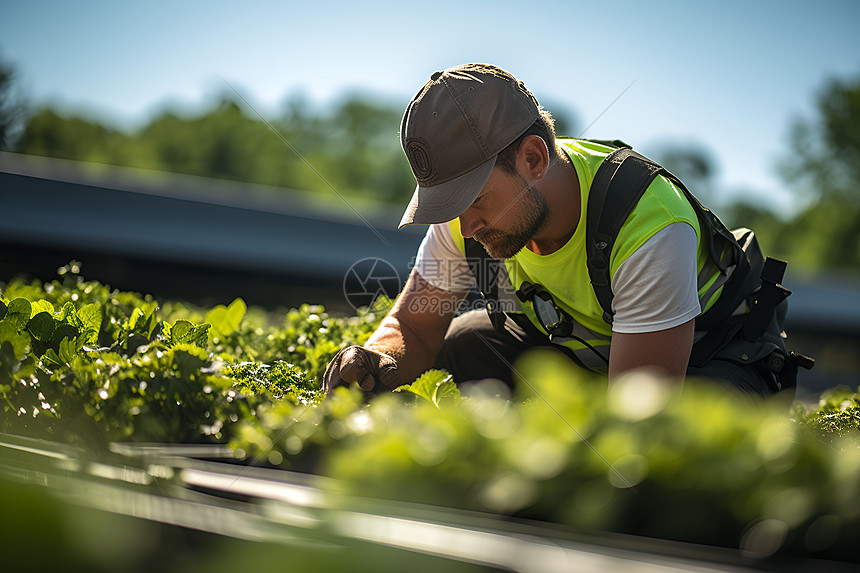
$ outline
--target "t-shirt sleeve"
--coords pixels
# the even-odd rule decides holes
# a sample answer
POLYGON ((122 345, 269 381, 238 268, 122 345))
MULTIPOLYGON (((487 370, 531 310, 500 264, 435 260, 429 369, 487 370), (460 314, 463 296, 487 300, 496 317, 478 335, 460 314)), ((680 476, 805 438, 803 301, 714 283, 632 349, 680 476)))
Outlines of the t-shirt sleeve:
POLYGON ((689 224, 681 222, 671 224, 657 232, 621 264, 612 280, 614 318, 612 328, 613 332, 628 333, 639 333, 659 331, 683 324, 699 315, 700 311, 696 282, 697 270, 697 239, 695 231, 689 224))
POLYGON ((419 247, 415 263, 415 269, 422 278, 434 287, 450 292, 459 292, 468 291, 475 282, 469 266, 463 254, 458 248, 453 238, 448 223, 430 225, 424 238, 419 247))

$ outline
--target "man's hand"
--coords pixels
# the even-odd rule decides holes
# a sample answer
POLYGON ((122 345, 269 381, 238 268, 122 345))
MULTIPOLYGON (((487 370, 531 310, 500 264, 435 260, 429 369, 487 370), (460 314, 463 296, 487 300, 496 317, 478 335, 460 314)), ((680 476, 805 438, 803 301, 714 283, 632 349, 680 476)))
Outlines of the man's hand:
POLYGON ((338 385, 346 385, 357 383, 363 391, 377 393, 395 388, 398 384, 397 362, 391 356, 362 347, 353 345, 343 349, 330 361, 324 376, 324 389, 327 395, 338 385))
POLYGON ((340 351, 331 361, 324 376, 324 389, 326 394, 339 385, 358 384, 361 389, 367 392, 379 393, 394 389, 401 384, 414 380, 423 372, 432 367, 452 318, 468 291, 450 292, 439 289, 429 284, 413 269, 406 285, 394 305, 364 346, 350 346, 340 351))

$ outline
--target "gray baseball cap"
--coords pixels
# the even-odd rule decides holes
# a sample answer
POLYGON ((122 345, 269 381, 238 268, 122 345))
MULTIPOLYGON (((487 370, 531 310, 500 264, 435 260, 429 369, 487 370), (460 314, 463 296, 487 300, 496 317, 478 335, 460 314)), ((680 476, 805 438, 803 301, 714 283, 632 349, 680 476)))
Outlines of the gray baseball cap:
POLYGON ((495 164, 497 154, 523 134, 540 116, 539 105, 532 94, 508 72, 489 64, 467 64, 433 73, 430 79, 412 100, 406 110, 401 123, 400 141, 417 181, 415 192, 400 221, 399 228, 409 224, 426 224, 446 222, 455 219, 470 206, 486 183, 495 164))

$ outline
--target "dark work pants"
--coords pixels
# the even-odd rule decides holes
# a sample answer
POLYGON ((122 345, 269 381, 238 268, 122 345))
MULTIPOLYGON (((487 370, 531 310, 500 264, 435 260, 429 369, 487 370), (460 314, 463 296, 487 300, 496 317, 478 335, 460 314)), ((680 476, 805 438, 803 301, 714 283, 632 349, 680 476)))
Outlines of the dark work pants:
MULTIPOLYGON (((547 337, 534 328, 527 332, 509 318, 506 323, 506 332, 502 333, 494 329, 485 310, 474 310, 454 318, 446 334, 444 343, 438 355, 435 367, 447 370, 459 382, 491 378, 498 379, 513 387, 512 365, 523 352, 536 346, 552 347, 567 356, 557 345, 550 343, 547 337)), ((703 378, 738 389, 747 394, 767 397, 778 391, 777 377, 770 369, 768 360, 764 358, 747 364, 731 355, 719 354, 703 365, 687 369, 687 377, 703 378)), ((765 337, 784 350, 784 345, 775 330, 775 322, 765 337)), ((738 356, 749 355, 738 349, 738 356)))

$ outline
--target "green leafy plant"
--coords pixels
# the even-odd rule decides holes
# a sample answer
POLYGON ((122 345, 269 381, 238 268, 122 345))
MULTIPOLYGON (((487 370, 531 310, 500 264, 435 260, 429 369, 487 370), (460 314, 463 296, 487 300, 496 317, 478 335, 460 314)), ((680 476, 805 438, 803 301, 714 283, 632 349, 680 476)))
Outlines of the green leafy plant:
POLYGON ((292 400, 299 404, 317 403, 323 398, 318 381, 330 357, 347 344, 362 343, 374 328, 379 316, 370 309, 358 317, 330 318, 322 307, 306 305, 288 312, 285 318, 247 307, 241 299, 205 311, 172 301, 162 306, 150 297, 113 290, 99 283, 85 281, 80 275, 80 264, 74 261, 58 270, 59 279, 44 284, 14 280, 3 286, 0 313, 0 431, 19 432, 56 439, 60 438, 93 445, 113 440, 166 441, 206 441, 226 439, 237 421, 255 417, 259 406, 273 401, 292 400), (325 336, 333 331, 341 341, 339 345, 325 336))
POLYGON ((796 403, 793 414, 801 426, 829 444, 845 448, 855 449, 860 448, 860 396, 845 385, 841 385, 830 389, 823 392, 816 408, 809 408, 796 403))
POLYGON ((438 407, 446 400, 456 400, 461 398, 461 394, 454 381, 452 376, 446 372, 438 370, 430 370, 422 375, 412 383, 400 386, 393 391, 398 392, 407 392, 415 395, 427 400, 438 407))
POLYGON ((813 407, 795 404, 789 416, 783 405, 743 403, 707 382, 689 382, 680 394, 647 375, 620 381, 607 391, 605 380, 586 377, 565 359, 543 350, 527 355, 515 366, 522 379, 512 396, 491 380, 474 385, 465 397, 445 372, 432 370, 395 392, 367 401, 360 389, 339 387, 324 399, 319 384, 327 362, 341 347, 364 343, 379 323, 383 307, 366 308, 353 317, 331 317, 321 306, 305 305, 279 314, 248 307, 240 299, 207 310, 117 290, 81 278, 79 264, 72 262, 49 284, 14 280, 3 286, 0 310, 0 430, 101 448, 110 441, 225 442, 250 461, 328 475, 348 493, 454 506, 548 521, 575 527, 737 547, 751 556, 763 555, 760 540, 767 537, 769 551, 850 559, 860 530, 860 397, 846 387, 832 389, 813 407))
POLYGON ((248 362, 230 365, 225 370, 225 374, 234 380, 234 385, 249 393, 270 396, 274 399, 279 400, 289 397, 291 402, 302 404, 319 404, 325 396, 316 380, 309 379, 305 371, 294 365, 281 360, 277 360, 271 365, 248 362))

